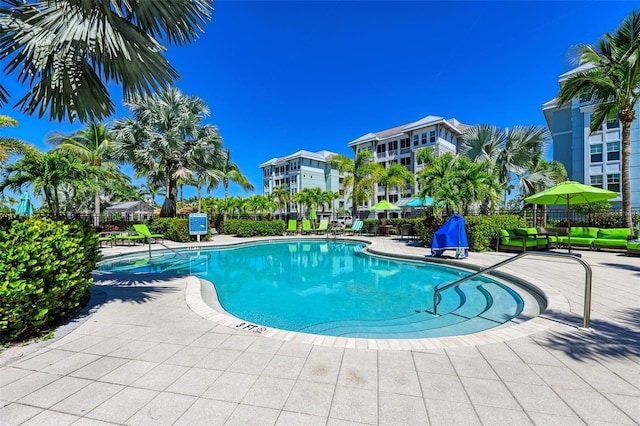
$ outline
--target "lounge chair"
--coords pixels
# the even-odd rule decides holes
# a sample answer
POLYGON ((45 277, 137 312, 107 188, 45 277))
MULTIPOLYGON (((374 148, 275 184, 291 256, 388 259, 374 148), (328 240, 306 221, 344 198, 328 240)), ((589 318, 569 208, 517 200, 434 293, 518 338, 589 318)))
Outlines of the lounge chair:
POLYGON ((149 242, 153 239, 154 240, 160 239, 164 240, 164 236, 163 234, 159 234, 151 233, 151 232, 145 224, 134 224, 133 226, 135 231, 139 234, 146 238, 149 242))
POLYGON ((315 231, 316 234, 320 234, 324 233, 326 234, 328 230, 329 221, 327 220, 320 220, 319 226, 318 227, 315 231))
POLYGON ((313 228, 312 230, 310 220, 302 220, 302 230, 303 234, 308 234, 313 233, 313 228))
POLYGON ((146 237, 140 234, 134 234, 136 235, 124 233, 123 234, 119 234, 115 236, 114 240, 117 244, 118 241, 127 242, 127 245, 135 245, 137 241, 141 241, 143 242, 146 238, 146 237))
POLYGON ((114 241, 115 240, 114 235, 102 235, 104 236, 100 236, 99 235, 98 240, 101 247, 103 242, 109 244, 109 245, 113 245, 114 241))
POLYGON ((289 233, 296 234, 297 232, 297 220, 289 220, 288 222, 288 226, 286 230, 286 233, 289 234, 289 233))
POLYGON ((351 235, 355 235, 356 233, 361 234, 364 223, 362 220, 355 220, 351 228, 345 228, 344 231, 346 233, 351 233, 351 235))

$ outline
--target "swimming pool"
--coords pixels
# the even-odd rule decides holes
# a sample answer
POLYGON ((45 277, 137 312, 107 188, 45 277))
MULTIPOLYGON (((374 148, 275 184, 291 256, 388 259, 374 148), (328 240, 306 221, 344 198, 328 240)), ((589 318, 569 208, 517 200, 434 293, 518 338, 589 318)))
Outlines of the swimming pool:
POLYGON ((104 271, 163 272, 193 275, 213 283, 219 303, 224 310, 250 324, 292 331, 332 336, 372 338, 421 338, 468 334, 521 321, 539 307, 531 307, 533 298, 522 289, 515 290, 501 282, 483 277, 468 281, 443 293, 438 306, 438 315, 433 314, 432 297, 435 288, 457 280, 471 272, 465 270, 436 264, 379 257, 364 253, 365 244, 341 241, 297 240, 245 244, 226 248, 219 247, 160 254, 155 252, 150 260, 147 253, 107 260, 101 263, 99 269, 104 271))

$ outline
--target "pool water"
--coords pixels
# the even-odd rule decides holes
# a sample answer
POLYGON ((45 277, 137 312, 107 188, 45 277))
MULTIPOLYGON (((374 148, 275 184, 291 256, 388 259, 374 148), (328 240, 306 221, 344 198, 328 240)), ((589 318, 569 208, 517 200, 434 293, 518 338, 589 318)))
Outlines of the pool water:
POLYGON ((457 287, 441 293, 437 316, 432 313, 434 288, 457 280, 471 273, 465 270, 428 263, 384 258, 363 253, 364 244, 335 241, 303 241, 298 240, 244 245, 225 248, 211 248, 155 255, 150 259, 141 254, 103 262, 99 270, 138 272, 168 272, 194 275, 213 283, 221 306, 229 313, 248 322, 278 329, 334 336, 377 338, 417 338, 467 334, 495 327, 514 320, 523 310, 524 302, 516 292, 502 283, 483 277, 468 281, 457 287))

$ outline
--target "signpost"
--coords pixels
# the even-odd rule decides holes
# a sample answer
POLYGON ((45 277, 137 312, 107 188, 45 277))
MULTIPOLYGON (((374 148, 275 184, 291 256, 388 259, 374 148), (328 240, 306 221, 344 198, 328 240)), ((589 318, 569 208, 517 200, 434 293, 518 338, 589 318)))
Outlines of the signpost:
POLYGON ((190 235, 197 235, 197 241, 200 242, 200 235, 206 235, 208 231, 208 219, 206 213, 189 213, 189 231, 190 235))

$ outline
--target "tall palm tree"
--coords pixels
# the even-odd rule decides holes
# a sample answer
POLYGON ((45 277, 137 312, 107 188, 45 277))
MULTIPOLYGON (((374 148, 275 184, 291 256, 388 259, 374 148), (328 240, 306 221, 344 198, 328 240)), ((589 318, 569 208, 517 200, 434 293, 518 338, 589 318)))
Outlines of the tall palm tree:
POLYGON ((154 184, 163 178, 166 191, 166 197, 160 212, 160 217, 174 217, 176 212, 177 182, 179 178, 187 179, 193 175, 193 171, 206 164, 213 164, 220 154, 219 138, 203 137, 201 122, 210 112, 203 99, 182 94, 178 89, 173 88, 147 97, 136 97, 126 104, 134 117, 116 121, 112 127, 114 159, 129 161, 139 174, 150 174, 154 184))
MULTIPOLYGON (((557 161, 546 161, 541 155, 532 159, 526 173, 521 177, 518 188, 522 199, 555 185, 563 181, 567 174, 566 170, 563 164, 557 161)), ((533 223, 538 224, 537 211, 537 205, 533 204, 533 223)), ((544 211, 543 217, 546 218, 546 213, 547 205, 543 205, 544 211)))
MULTIPOLYGON (((77 156, 85 162, 101 170, 104 162, 108 162, 111 151, 111 138, 106 124, 91 122, 86 128, 68 136, 58 132, 53 133, 48 139, 49 142, 57 146, 61 149, 66 150, 77 156)), ((100 222, 100 208, 101 202, 100 195, 101 191, 100 176, 95 176, 96 183, 94 193, 94 226, 99 226, 100 222)))
MULTIPOLYGON (((34 153, 38 150, 27 143, 15 138, 3 136, 0 136, 0 165, 8 160, 10 154, 20 154, 24 155, 28 153, 34 153)), ((18 123, 16 120, 4 115, 0 115, 0 129, 6 127, 17 127, 18 123)))
POLYGON ((287 207, 291 200, 291 194, 286 184, 281 184, 280 186, 276 187, 271 191, 270 195, 272 195, 277 203, 281 215, 284 211, 287 207))
MULTIPOLYGON (((135 94, 147 95, 171 85, 180 76, 163 55, 166 50, 161 41, 173 45, 184 45, 196 39, 212 15, 212 0, 155 0, 151 1, 101 0, 86 1, 68 0, 45 1, 5 0, 0 8, 0 49, 6 56, 8 74, 16 72, 19 82, 29 84, 29 90, 15 105, 28 114, 38 113, 41 118, 49 110, 50 118, 61 121, 66 117, 71 121, 78 119, 82 121, 99 120, 114 114, 115 108, 108 91, 107 83, 122 84, 124 98, 128 99, 135 94)), ((0 105, 6 103, 8 96, 7 90, 0 85, 0 105)))
POLYGON ((397 187, 401 189, 403 193, 408 184, 413 184, 415 180, 413 173, 408 170, 405 166, 396 163, 392 163, 385 169, 381 168, 381 172, 378 177, 378 181, 385 186, 385 200, 389 201, 389 190, 393 187, 397 187))
MULTIPOLYGON (((224 191, 224 198, 228 198, 228 191, 230 182, 233 182, 237 184, 246 191, 252 191, 255 189, 253 185, 241 171, 237 165, 231 161, 231 154, 229 150, 224 151, 224 158, 220 165, 211 171, 213 185, 211 185, 209 189, 215 189, 220 181, 223 185, 224 191)), ((225 213, 223 220, 226 220, 226 215, 225 213)))
POLYGON ((499 181, 502 185, 504 196, 504 203, 506 207, 506 190, 512 179, 512 175, 516 175, 518 178, 524 174, 531 159, 542 152, 548 137, 548 131, 542 126, 517 126, 504 130, 492 125, 483 124, 468 128, 463 137, 465 141, 461 148, 461 154, 465 155, 475 162, 492 161, 497 168, 499 181))
POLYGON ((604 121, 616 116, 620 121, 622 129, 621 144, 621 181, 622 207, 624 224, 633 231, 630 173, 631 143, 631 125, 636 117, 635 107, 640 97, 640 14, 634 10, 620 25, 614 33, 607 33, 593 46, 579 45, 579 65, 584 65, 586 69, 580 70, 564 81, 561 87, 558 100, 561 105, 577 97, 588 99, 595 104, 590 129, 593 133, 601 128, 604 121))
POLYGON ((344 194, 351 198, 352 202, 352 215, 356 218, 359 206, 370 200, 375 192, 375 187, 376 177, 381 166, 373 161, 373 155, 371 151, 364 149, 360 149, 356 154, 354 160, 342 155, 335 155, 330 158, 329 164, 338 168, 339 173, 345 174, 342 187, 344 194))

